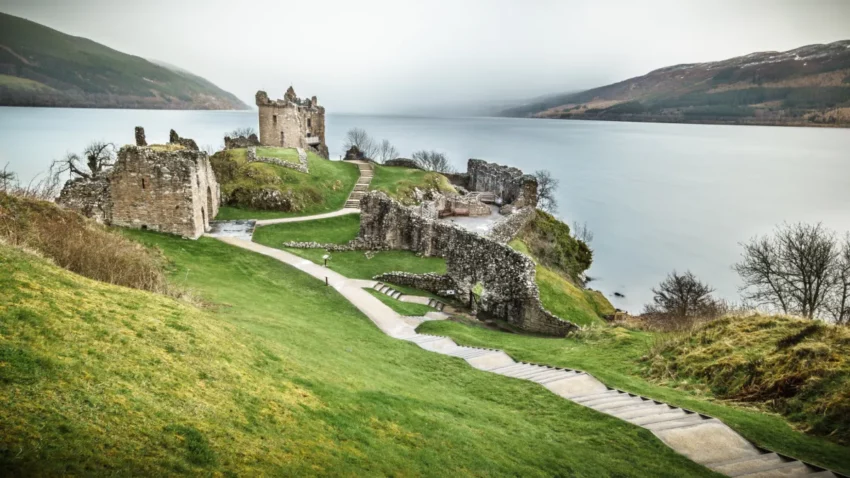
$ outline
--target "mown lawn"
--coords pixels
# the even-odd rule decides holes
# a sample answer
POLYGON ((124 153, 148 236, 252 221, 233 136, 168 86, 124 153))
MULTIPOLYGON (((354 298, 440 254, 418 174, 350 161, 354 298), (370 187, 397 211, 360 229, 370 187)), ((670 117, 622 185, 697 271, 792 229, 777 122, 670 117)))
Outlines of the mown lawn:
POLYGON ((435 311, 435 309, 426 305, 404 302, 395 299, 373 289, 364 289, 374 296, 397 313, 406 316, 423 316, 429 312, 435 311))
POLYGON ((415 273, 423 273, 432 272, 442 274, 446 272, 445 259, 434 257, 420 257, 409 251, 387 251, 377 252, 370 258, 362 251, 333 252, 329 253, 321 249, 305 249, 283 248, 279 245, 265 244, 271 247, 282 249, 319 264, 323 263, 323 255, 330 253, 329 268, 349 278, 362 279, 371 279, 375 276, 386 272, 401 271, 415 273))
POLYGON ((298 163, 298 154, 296 149, 292 148, 270 147, 257 147, 256 151, 257 157, 266 157, 280 159, 280 160, 294 163, 298 163))
POLYGON ((520 360, 583 370, 592 374, 609 386, 717 417, 753 442, 779 452, 845 473, 850 472, 850 450, 822 438, 806 435, 793 429, 781 416, 738 404, 717 400, 701 386, 688 389, 666 387, 643 377, 647 367, 640 359, 647 354, 652 343, 662 338, 652 333, 600 326, 593 327, 576 337, 562 339, 534 337, 505 333, 449 321, 433 321, 422 324, 417 330, 423 333, 448 336, 460 344, 502 349, 516 359, 520 360))
MULTIPOLYGON (((271 164, 257 162, 246 164, 245 149, 234 149, 227 152, 216 153, 212 160, 220 179, 223 196, 232 197, 236 204, 221 206, 216 220, 255 219, 270 219, 311 215, 334 211, 342 208, 359 176, 359 171, 356 165, 340 161, 329 161, 309 152, 307 157, 309 174, 271 164), (248 207, 244 201, 255 191, 268 188, 278 190, 291 199, 293 211, 261 210, 248 207)), ((297 154, 294 149, 286 149, 291 153, 279 152, 278 155, 297 154)))
POLYGON ((86 280, 4 247, 0 251, 0 325, 0 381, 0 468, 4 475, 135 475, 313 476, 715 476, 672 451, 646 431, 564 400, 535 384, 477 371, 460 360, 424 351, 413 344, 389 338, 330 287, 271 258, 238 249, 209 238, 192 241, 142 231, 127 231, 128 236, 160 249, 171 262, 171 277, 205 302, 201 310, 175 300, 86 280))
POLYGON ((323 243, 344 244, 355 238, 359 234, 360 220, 360 214, 349 214, 325 219, 270 225, 257 228, 254 233, 254 240, 259 243, 278 248, 283 242, 316 242, 323 243))

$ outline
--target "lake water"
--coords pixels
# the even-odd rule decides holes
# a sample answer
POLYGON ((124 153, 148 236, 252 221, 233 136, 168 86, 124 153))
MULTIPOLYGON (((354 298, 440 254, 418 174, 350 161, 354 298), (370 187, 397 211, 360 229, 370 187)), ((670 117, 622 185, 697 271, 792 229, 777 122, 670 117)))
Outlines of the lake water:
MULTIPOLYGON (((724 126, 481 118, 443 118, 337 115, 327 115, 327 140, 332 159, 341 156, 344 133, 351 127, 365 128, 373 137, 391 139, 404 157, 418 149, 435 149, 446 153, 458 169, 464 170, 467 159, 473 157, 515 166, 528 172, 548 168, 559 181, 559 216, 567 222, 586 222, 595 235, 591 287, 602 290, 616 306, 636 313, 651 297, 650 288, 673 269, 690 270, 716 288, 718 296, 737 300, 739 280, 730 267, 740 256, 740 243, 757 234, 766 233, 782 221, 819 221, 840 232, 850 231, 850 130, 838 129, 724 126), (614 292, 623 293, 625 298, 612 297, 614 292)), ((51 161, 71 151, 78 152, 92 139, 131 144, 135 125, 145 126, 149 142, 166 142, 170 127, 203 145, 220 147, 224 132, 243 126, 256 126, 256 112, 93 110, 35 108, 0 108, 0 169, 6 163, 25 180, 46 169, 51 161)))

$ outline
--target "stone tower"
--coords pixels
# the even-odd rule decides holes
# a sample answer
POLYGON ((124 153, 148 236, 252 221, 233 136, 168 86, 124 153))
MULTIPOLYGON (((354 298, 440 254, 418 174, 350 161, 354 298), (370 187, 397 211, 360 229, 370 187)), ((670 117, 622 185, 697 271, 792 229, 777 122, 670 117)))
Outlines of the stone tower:
POLYGON ((291 85, 286 92, 283 99, 271 101, 266 92, 258 91, 255 98, 259 116, 260 143, 267 146, 291 147, 296 148, 311 149, 324 158, 328 158, 328 149, 325 142, 325 108, 319 105, 315 96, 309 99, 300 100, 297 96, 291 85))

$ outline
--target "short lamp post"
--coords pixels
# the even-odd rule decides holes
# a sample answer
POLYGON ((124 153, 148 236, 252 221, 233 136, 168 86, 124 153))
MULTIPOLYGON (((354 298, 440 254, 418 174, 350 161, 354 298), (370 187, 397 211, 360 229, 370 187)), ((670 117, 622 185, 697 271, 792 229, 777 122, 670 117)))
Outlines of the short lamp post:
POLYGON ((324 266, 327 267, 328 260, 330 259, 330 255, 329 254, 325 254, 324 256, 323 254, 324 266))

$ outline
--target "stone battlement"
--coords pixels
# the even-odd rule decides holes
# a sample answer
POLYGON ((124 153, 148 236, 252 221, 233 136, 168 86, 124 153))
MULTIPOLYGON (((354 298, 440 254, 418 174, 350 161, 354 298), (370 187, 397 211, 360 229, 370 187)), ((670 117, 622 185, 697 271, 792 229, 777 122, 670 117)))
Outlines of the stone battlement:
POLYGON ((328 150, 325 140, 325 108, 318 105, 317 97, 302 100, 296 96, 294 89, 290 86, 283 99, 271 100, 265 91, 258 91, 254 97, 258 108, 260 132, 259 142, 265 146, 272 146, 311 149, 324 158, 328 158, 328 150))

